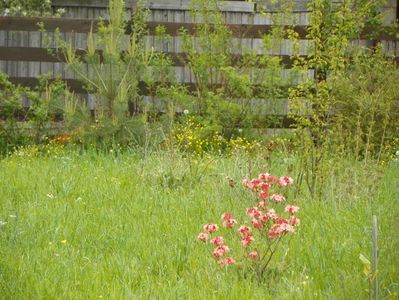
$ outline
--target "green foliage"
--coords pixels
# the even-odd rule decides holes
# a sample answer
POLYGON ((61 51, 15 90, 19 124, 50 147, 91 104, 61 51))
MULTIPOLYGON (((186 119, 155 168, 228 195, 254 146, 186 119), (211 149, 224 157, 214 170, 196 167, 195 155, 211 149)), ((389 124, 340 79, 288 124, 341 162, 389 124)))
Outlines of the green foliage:
MULTIPOLYGON (((144 37, 147 33, 146 23, 148 12, 141 1, 130 19, 126 14, 124 0, 109 0, 109 22, 100 22, 98 32, 88 34, 86 53, 77 55, 76 50, 71 43, 66 42, 57 37, 56 44, 60 47, 56 50, 65 54, 67 65, 84 83, 87 90, 95 96, 95 107, 93 112, 86 111, 86 117, 81 119, 81 124, 76 123, 72 133, 77 141, 90 144, 96 142, 102 146, 117 143, 126 144, 132 144, 142 139, 142 131, 148 129, 147 120, 157 120, 161 108, 156 101, 160 97, 167 109, 170 129, 173 124, 174 115, 184 92, 175 81, 171 68, 171 61, 166 53, 157 53, 145 43, 144 37), (143 101, 142 91, 145 86, 149 94, 150 102, 143 101), (129 23, 131 25, 129 34, 125 33, 129 23), (93 118, 88 118, 89 114, 94 112, 93 118), (144 117, 136 116, 142 113, 144 117)), ((160 44, 171 38, 166 35, 164 27, 157 27, 156 32, 156 43, 160 44)))
MULTIPOLYGON (((277 27, 269 34, 264 36, 263 50, 265 54, 259 55, 253 50, 243 48, 234 41, 232 32, 225 23, 223 14, 219 11, 217 1, 209 0, 195 0, 192 5, 192 15, 198 22, 195 37, 188 34, 187 30, 183 29, 179 32, 182 39, 182 49, 187 55, 187 65, 194 76, 196 85, 194 110, 211 123, 222 128, 221 134, 229 140, 234 128, 252 128, 259 117, 259 111, 268 111, 268 101, 275 102, 287 95, 287 87, 293 78, 283 78, 283 66, 280 58, 269 55, 275 46, 274 41, 281 41, 283 29, 277 27)), ((265 125, 265 119, 261 125, 265 125)))
MULTIPOLYGON (((85 107, 75 110, 78 103, 70 100, 68 117, 71 122, 69 128, 76 141, 89 144, 96 143, 101 146, 119 143, 126 145, 141 140, 142 131, 146 125, 146 119, 154 111, 158 112, 158 108, 153 108, 143 102, 141 90, 145 84, 153 100, 166 88, 166 82, 172 82, 169 68, 170 60, 165 53, 156 53, 144 43, 144 37, 147 33, 146 22, 148 11, 140 2, 135 13, 130 17, 126 15, 124 0, 109 0, 109 22, 101 21, 97 33, 90 32, 87 39, 87 49, 82 55, 77 53, 71 42, 63 41, 58 33, 55 43, 58 47, 57 51, 65 55, 67 65, 85 85, 86 90, 95 96, 95 107, 91 112, 85 107), (140 113, 144 113, 145 118, 135 116, 140 113), (128 35, 126 32, 127 25, 131 24, 128 35)), ((157 36, 159 40, 165 38, 163 28, 157 28, 157 36)))
POLYGON ((359 258, 363 266, 363 273, 367 279, 368 285, 368 287, 367 292, 369 296, 368 299, 372 299, 372 295, 377 291, 374 290, 373 292, 372 288, 372 284, 375 277, 377 276, 378 271, 377 269, 374 273, 371 264, 371 263, 362 253, 361 255, 360 253, 359 258))
POLYGON ((191 11, 193 18, 201 19, 201 23, 196 26, 197 38, 188 34, 187 30, 181 29, 180 34, 182 41, 183 52, 187 53, 187 64, 193 73, 197 87, 196 95, 197 97, 196 109, 199 114, 204 114, 207 110, 207 97, 209 92, 215 91, 215 85, 220 82, 222 68, 231 65, 232 48, 231 34, 224 22, 221 14, 218 10, 216 1, 202 0, 197 0, 192 3, 193 7, 191 11))
POLYGON ((382 49, 379 47, 372 53, 361 54, 355 57, 346 76, 331 79, 334 89, 332 93, 336 101, 334 112, 331 117, 335 128, 334 133, 341 132, 336 135, 337 142, 342 146, 341 152, 353 153, 355 157, 362 158, 366 162, 371 158, 386 160, 387 156, 393 151, 394 141, 398 136, 399 124, 399 108, 398 104, 399 94, 399 70, 389 57, 385 56, 382 49))
POLYGON ((51 10, 51 1, 47 0, 46 1, 40 0, 0 0, 0 10, 3 14, 20 15, 41 15, 47 13, 51 10))
POLYGON ((44 76, 40 78, 39 85, 33 90, 26 89, 26 96, 30 103, 28 113, 29 125, 31 125, 35 133, 35 142, 40 142, 42 138, 50 134, 46 129, 49 125, 51 128, 53 122, 63 117, 64 105, 64 96, 69 92, 66 92, 66 87, 64 83, 60 78, 50 82, 49 76, 44 76))
POLYGON ((6 151, 8 147, 23 142, 26 138, 18 127, 18 116, 22 111, 22 102, 21 100, 24 90, 23 88, 14 86, 8 79, 8 76, 1 72, 0 73, 0 146, 1 152, 6 151))
MULTIPOLYGON (((65 86, 64 82, 60 79, 51 80, 47 74, 39 78, 39 85, 32 89, 28 87, 17 86, 11 83, 5 74, 0 73, 0 147, 1 151, 7 151, 7 149, 32 142, 39 143, 46 141, 48 136, 56 135, 60 130, 54 125, 56 120, 62 120, 67 114, 71 103, 76 101, 73 95, 69 93, 65 86), (30 106, 23 107, 23 98, 30 106)), ((67 116, 66 123, 66 127, 70 124, 67 116)))
MULTIPOLYGON (((148 72, 145 73, 144 81, 146 82, 149 93, 150 102, 143 106, 146 113, 148 112, 153 115, 158 115, 160 111, 166 111, 168 120, 167 123, 169 132, 173 130, 173 126, 176 112, 181 107, 187 106, 190 107, 190 99, 192 98, 185 87, 176 81, 175 75, 172 66, 172 60, 168 53, 162 52, 161 51, 152 53, 151 60, 151 64, 148 68, 148 72)), ((166 32, 166 28, 160 25, 156 27, 155 34, 155 47, 158 49, 162 49, 164 45, 171 41, 171 37, 166 32)))
POLYGON ((6 15, 29 16, 46 16, 59 15, 63 13, 62 8, 55 13, 53 13, 52 8, 52 4, 51 0, 0 0, 0 15, 6 15))
POLYGON ((79 145, 90 148, 94 146, 101 150, 106 149, 113 149, 115 145, 119 145, 122 147, 135 147, 139 146, 145 150, 151 146, 151 148, 156 148, 162 141, 162 132, 159 124, 152 124, 148 123, 145 116, 130 118, 125 121, 122 126, 109 121, 108 117, 104 115, 98 115, 94 121, 80 123, 78 127, 73 128, 72 135, 72 140, 79 145))
POLYGON ((110 0, 109 7, 110 23, 101 22, 96 38, 91 32, 88 37, 87 52, 82 56, 77 56, 74 49, 71 44, 64 45, 62 50, 66 52, 66 59, 68 67, 86 84, 86 88, 97 96, 96 111, 99 115, 105 113, 112 122, 122 124, 127 115, 129 101, 133 102, 138 101, 139 95, 139 84, 143 74, 149 62, 151 54, 144 46, 142 36, 145 31, 145 25, 146 12, 142 9, 133 16, 131 32, 128 43, 126 43, 125 29, 127 24, 124 10, 125 5, 123 0, 110 0), (122 52, 123 46, 127 46, 126 51, 122 52), (102 49, 101 54, 97 49, 102 49), (86 63, 89 67, 86 71, 86 63))
MULTIPOLYGON (((376 13, 374 0, 357 2, 347 1, 337 4, 322 0, 314 0, 309 5, 311 16, 307 38, 311 40, 307 60, 294 53, 293 58, 294 71, 303 75, 302 81, 296 86, 290 89, 290 109, 296 121, 296 129, 299 151, 303 154, 300 168, 303 172, 302 177, 313 197, 320 197, 330 157, 334 156, 339 160, 339 155, 366 159, 371 157, 380 158, 386 155, 388 141, 394 139, 397 123, 398 106, 394 99, 398 98, 397 83, 398 73, 391 61, 377 48, 371 51, 351 45, 351 40, 359 39, 363 28, 371 23, 378 26, 380 17, 376 13), (304 76, 313 69, 314 79, 304 76), (381 126, 376 126, 375 122, 381 122, 381 126)), ((292 32, 287 32, 295 46, 298 37, 292 32)))

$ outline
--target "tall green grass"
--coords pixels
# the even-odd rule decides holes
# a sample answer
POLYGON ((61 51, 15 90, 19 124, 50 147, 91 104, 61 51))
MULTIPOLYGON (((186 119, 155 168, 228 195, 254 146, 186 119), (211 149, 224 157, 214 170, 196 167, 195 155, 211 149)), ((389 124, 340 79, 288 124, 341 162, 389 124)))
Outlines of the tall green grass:
POLYGON ((195 240, 204 223, 219 220, 221 213, 229 211, 239 215, 250 201, 240 183, 242 178, 269 169, 276 175, 286 175, 284 160, 277 157, 270 163, 258 158, 249 163, 247 156, 217 157, 189 159, 173 152, 157 152, 144 156, 134 152, 105 154, 87 151, 80 154, 73 151, 40 156, 16 155, 0 160, 0 220, 7 223, 0 227, 0 299, 261 299, 366 299, 367 284, 359 257, 361 253, 371 258, 371 222, 373 214, 377 215, 380 253, 379 274, 381 300, 398 293, 399 267, 399 164, 394 162, 381 169, 379 180, 374 173, 364 174, 361 164, 352 163, 329 181, 328 189, 331 196, 322 201, 313 201, 300 193, 294 202, 300 205, 302 225, 289 244, 284 244, 262 283, 234 266, 222 270, 217 267, 203 246, 195 240), (354 174, 363 174, 356 179, 358 188, 348 188, 355 183, 341 178, 350 171, 354 174), (367 193, 367 188, 361 188, 362 179, 375 181, 373 192, 367 193), (238 183, 234 188, 229 187, 227 176, 238 183))

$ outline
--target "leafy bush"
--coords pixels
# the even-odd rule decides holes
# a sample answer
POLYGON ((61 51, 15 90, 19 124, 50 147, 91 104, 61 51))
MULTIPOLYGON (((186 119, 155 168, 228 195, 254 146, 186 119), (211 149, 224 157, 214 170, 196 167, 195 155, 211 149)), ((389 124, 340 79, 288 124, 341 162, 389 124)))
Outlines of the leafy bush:
POLYGON ((128 110, 128 101, 136 102, 139 97, 139 84, 146 67, 148 66, 151 54, 144 46, 142 36, 145 31, 145 20, 147 15, 145 10, 140 10, 134 17, 132 21, 132 31, 126 51, 122 51, 126 44, 125 33, 127 22, 124 10, 125 5, 123 0, 110 0, 109 5, 109 11, 110 19, 109 23, 101 22, 96 37, 90 32, 88 39, 87 50, 83 56, 78 56, 71 44, 66 44, 59 40, 60 49, 65 53, 67 65, 86 85, 87 90, 93 93, 97 96, 96 111, 99 115, 105 113, 112 122, 121 124, 126 119, 128 110), (102 49, 101 54, 97 49, 102 49), (86 70, 86 63, 89 71, 86 70))
POLYGON ((39 85, 33 89, 12 84, 8 79, 7 75, 0 72, 0 148, 4 151, 15 146, 33 142, 37 143, 46 142, 47 137, 57 134, 63 128, 58 128, 53 122, 64 119, 64 112, 68 112, 67 105, 70 101, 75 101, 73 95, 66 90, 64 82, 60 79, 50 80, 48 74, 39 78, 39 85), (23 98, 30 104, 26 108, 22 104, 23 98))
POLYGON ((0 72, 0 147, 1 151, 6 151, 9 146, 21 143, 27 138, 23 133, 18 127, 18 121, 17 123, 19 117, 24 118, 22 107, 22 103, 21 99, 24 91, 24 89, 19 86, 17 87, 10 82, 5 74, 0 72))
MULTIPOLYGON (((224 20, 223 14, 219 11, 217 1, 211 0, 193 0, 192 16, 202 21, 196 27, 196 36, 189 35, 187 31, 183 29, 179 32, 182 39, 182 49, 187 55, 186 62, 195 78, 196 89, 194 93, 195 105, 193 110, 216 126, 223 129, 219 131, 226 139, 230 139, 236 128, 252 128, 255 122, 259 119, 260 106, 265 106, 268 101, 258 101, 252 105, 253 99, 263 99, 274 101, 287 95, 287 86, 293 79, 282 77, 283 65, 281 59, 267 54, 275 46, 273 42, 282 41, 284 30, 277 25, 271 33, 263 36, 263 48, 265 54, 260 55, 251 49, 243 49, 234 42, 233 35, 224 20)), ((262 119, 263 124, 268 120, 262 119)))
POLYGON ((336 105, 331 117, 336 129, 333 131, 339 144, 343 147, 342 151, 352 153, 357 157, 366 161, 371 158, 379 159, 384 158, 392 152, 392 148, 395 138, 398 138, 399 120, 399 70, 389 57, 385 56, 381 48, 377 48, 373 53, 356 56, 346 75, 338 78, 333 78, 332 84, 334 88, 332 92, 336 101, 336 105))
MULTIPOLYGON (((384 56, 378 47, 372 50, 352 45, 351 40, 360 39, 360 35, 366 25, 373 24, 378 29, 380 18, 375 9, 377 4, 372 1, 334 3, 322 0, 314 0, 309 4, 311 15, 307 38, 311 40, 307 60, 297 55, 293 55, 293 65, 298 74, 306 74, 312 69, 315 78, 304 78, 299 84, 289 90, 290 109, 296 122, 297 144, 301 158, 298 169, 299 175, 308 186, 310 194, 314 197, 320 197, 332 158, 339 160, 352 156, 358 159, 379 158, 386 155, 388 141, 394 138, 397 126, 398 106, 398 73, 390 58, 384 56)), ((288 33, 295 46, 297 35, 288 33)))
POLYGON ((25 16, 30 15, 28 16, 35 15, 48 15, 51 11, 51 1, 47 0, 43 1, 44 0, 0 0, 0 13, 6 15, 21 15, 25 16))

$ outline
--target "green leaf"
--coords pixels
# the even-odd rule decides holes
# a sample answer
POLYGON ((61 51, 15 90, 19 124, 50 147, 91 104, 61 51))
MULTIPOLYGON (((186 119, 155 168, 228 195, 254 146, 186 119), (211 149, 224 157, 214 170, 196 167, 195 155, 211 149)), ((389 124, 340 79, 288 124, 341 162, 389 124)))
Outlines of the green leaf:
POLYGON ((360 253, 359 258, 361 261, 363 265, 363 273, 367 276, 369 276, 371 268, 371 263, 362 253, 361 255, 360 253))

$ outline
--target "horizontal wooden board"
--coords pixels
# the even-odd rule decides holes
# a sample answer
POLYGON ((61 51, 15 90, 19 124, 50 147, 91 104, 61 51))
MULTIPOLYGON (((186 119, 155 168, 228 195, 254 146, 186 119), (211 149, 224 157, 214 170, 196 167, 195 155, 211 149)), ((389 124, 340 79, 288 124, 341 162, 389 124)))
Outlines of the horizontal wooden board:
MULTIPOLYGON (((0 47, 0 60, 7 61, 21 61, 30 62, 34 61, 41 62, 66 62, 64 55, 61 53, 56 53, 54 48, 54 54, 43 48, 29 47, 0 47)), ((173 66, 185 66, 187 62, 187 53, 172 53, 166 53, 171 60, 173 66)), ((291 68, 292 63, 289 55, 278 55, 281 59, 282 64, 287 68, 291 68)), ((239 54, 236 54, 232 56, 233 64, 235 64, 243 59, 243 56, 239 54)), ((85 54, 85 50, 77 49, 76 52, 77 56, 81 56, 85 54)), ((257 67, 261 68, 263 66, 259 65, 257 67)), ((100 49, 98 52, 101 57, 100 49)), ((262 55, 258 55, 259 58, 262 55)))
POLYGON ((39 23, 43 22, 47 31, 54 31, 58 28, 62 32, 72 32, 89 33, 92 27, 95 33, 98 29, 98 21, 94 19, 81 19, 59 18, 51 18, 33 17, 35 18, 0 16, 0 30, 19 31, 39 31, 39 23))
MULTIPOLYGON (((221 12, 234 12, 253 13, 259 11, 276 12, 281 10, 281 2, 269 0, 257 1, 250 2, 240 0, 226 1, 218 1, 218 7, 221 12)), ((145 4, 149 9, 166 10, 178 10, 187 11, 192 8, 192 0, 148 0, 145 4)), ((108 0, 53 0, 51 5, 55 8, 70 7, 85 7, 106 9, 108 6, 108 0)), ((309 11, 308 4, 309 1, 297 0, 291 3, 293 12, 304 12, 309 11)), ((138 0, 125 0, 126 7, 129 8, 136 4, 138 0)))
MULTIPOLYGON (((66 62, 64 55, 61 53, 56 54, 54 48, 54 54, 43 48, 29 47, 0 47, 0 61, 8 61, 31 62, 66 62)), ((175 53, 171 52, 169 53, 164 53, 172 60, 172 66, 178 67, 187 66, 187 53, 175 53)), ((282 65, 287 69, 292 68, 292 61, 290 55, 277 55, 275 56, 280 57, 282 65)), ((244 55, 236 54, 232 56, 233 66, 238 62, 242 61, 244 55)), ((77 49, 76 52, 77 56, 82 56, 85 54, 85 50, 77 49)), ((399 65, 399 56, 394 59, 397 65, 399 65)), ((261 65, 257 65, 258 69, 259 68, 265 67, 261 65)), ((101 50, 98 50, 99 55, 101 56, 101 50)), ((300 57, 307 58, 306 54, 300 57)), ((256 56, 260 57, 263 55, 258 55, 256 56)))
MULTIPOLYGON (((84 7, 103 8, 107 8, 109 3, 109 0, 52 0, 52 6, 59 7, 84 7)), ((138 0, 125 0, 125 3, 126 7, 130 7, 135 4, 138 0)))
MULTIPOLYGON (((164 0, 160 1, 148 0, 145 4, 149 9, 168 10, 182 10, 186 11, 191 9, 193 5, 192 4, 191 0, 164 0)), ((109 1, 107 0, 87 0, 83 1, 79 0, 52 0, 52 6, 56 8, 69 7, 85 7, 100 8, 104 9, 108 7, 109 1)), ((255 3, 251 3, 246 1, 218 1, 218 9, 223 12, 238 12, 253 13, 255 10, 255 3)), ((126 0, 125 4, 127 8, 133 7, 137 2, 137 0, 126 0)))
MULTIPOLYGON (((168 10, 182 10, 186 11, 190 10, 193 6, 191 1, 185 0, 164 0, 162 1, 148 1, 147 6, 149 9, 168 10)), ((254 13, 255 11, 255 4, 250 2, 242 1, 218 1, 218 9, 222 12, 233 12, 254 13)))
MULTIPOLYGON (((10 77, 9 79, 13 84, 18 85, 24 86, 32 88, 38 86, 39 82, 39 78, 29 77, 10 77)), ((79 80, 75 79, 63 79, 68 88, 73 92, 83 94, 88 93, 84 86, 84 83, 79 80)), ((150 95, 150 91, 148 85, 144 82, 139 82, 139 88, 141 95, 150 95)), ((253 85, 254 93, 254 98, 263 98, 262 91, 265 87, 257 86, 259 85, 253 85)), ((197 91, 197 85, 194 83, 183 83, 182 85, 186 87, 189 92, 193 93, 197 91)), ((285 92, 286 95, 282 95, 281 97, 288 96, 288 86, 284 87, 281 87, 285 92)), ((216 90, 220 88, 220 85, 216 84, 209 87, 213 90, 216 90)), ((159 85, 156 82, 154 85, 155 86, 159 85)), ((48 80, 51 82, 53 79, 48 80)))
MULTIPOLYGON (((25 31, 38 31, 38 23, 42 22, 47 31, 54 31, 58 29, 62 32, 66 32, 87 33, 91 31, 96 32, 98 29, 98 21, 94 19, 80 19, 58 18, 46 18, 4 17, 0 17, 0 30, 25 31)), ((260 38, 264 35, 270 33, 275 26, 271 25, 234 24, 228 24, 228 28, 232 33, 234 37, 241 38, 260 38)), ((147 22, 149 34, 154 36, 157 25, 165 27, 167 33, 173 36, 177 36, 182 28, 185 28, 189 34, 196 35, 196 28, 201 24, 189 23, 163 22, 147 22)), ((399 29, 393 30, 389 27, 377 31, 372 27, 366 27, 359 38, 369 39, 371 34, 374 34, 373 40, 399 40, 397 34, 399 33, 399 29)), ((300 39, 307 39, 307 26, 298 25, 292 27, 299 35, 300 39)), ((126 32, 128 34, 131 26, 128 24, 126 32)))

